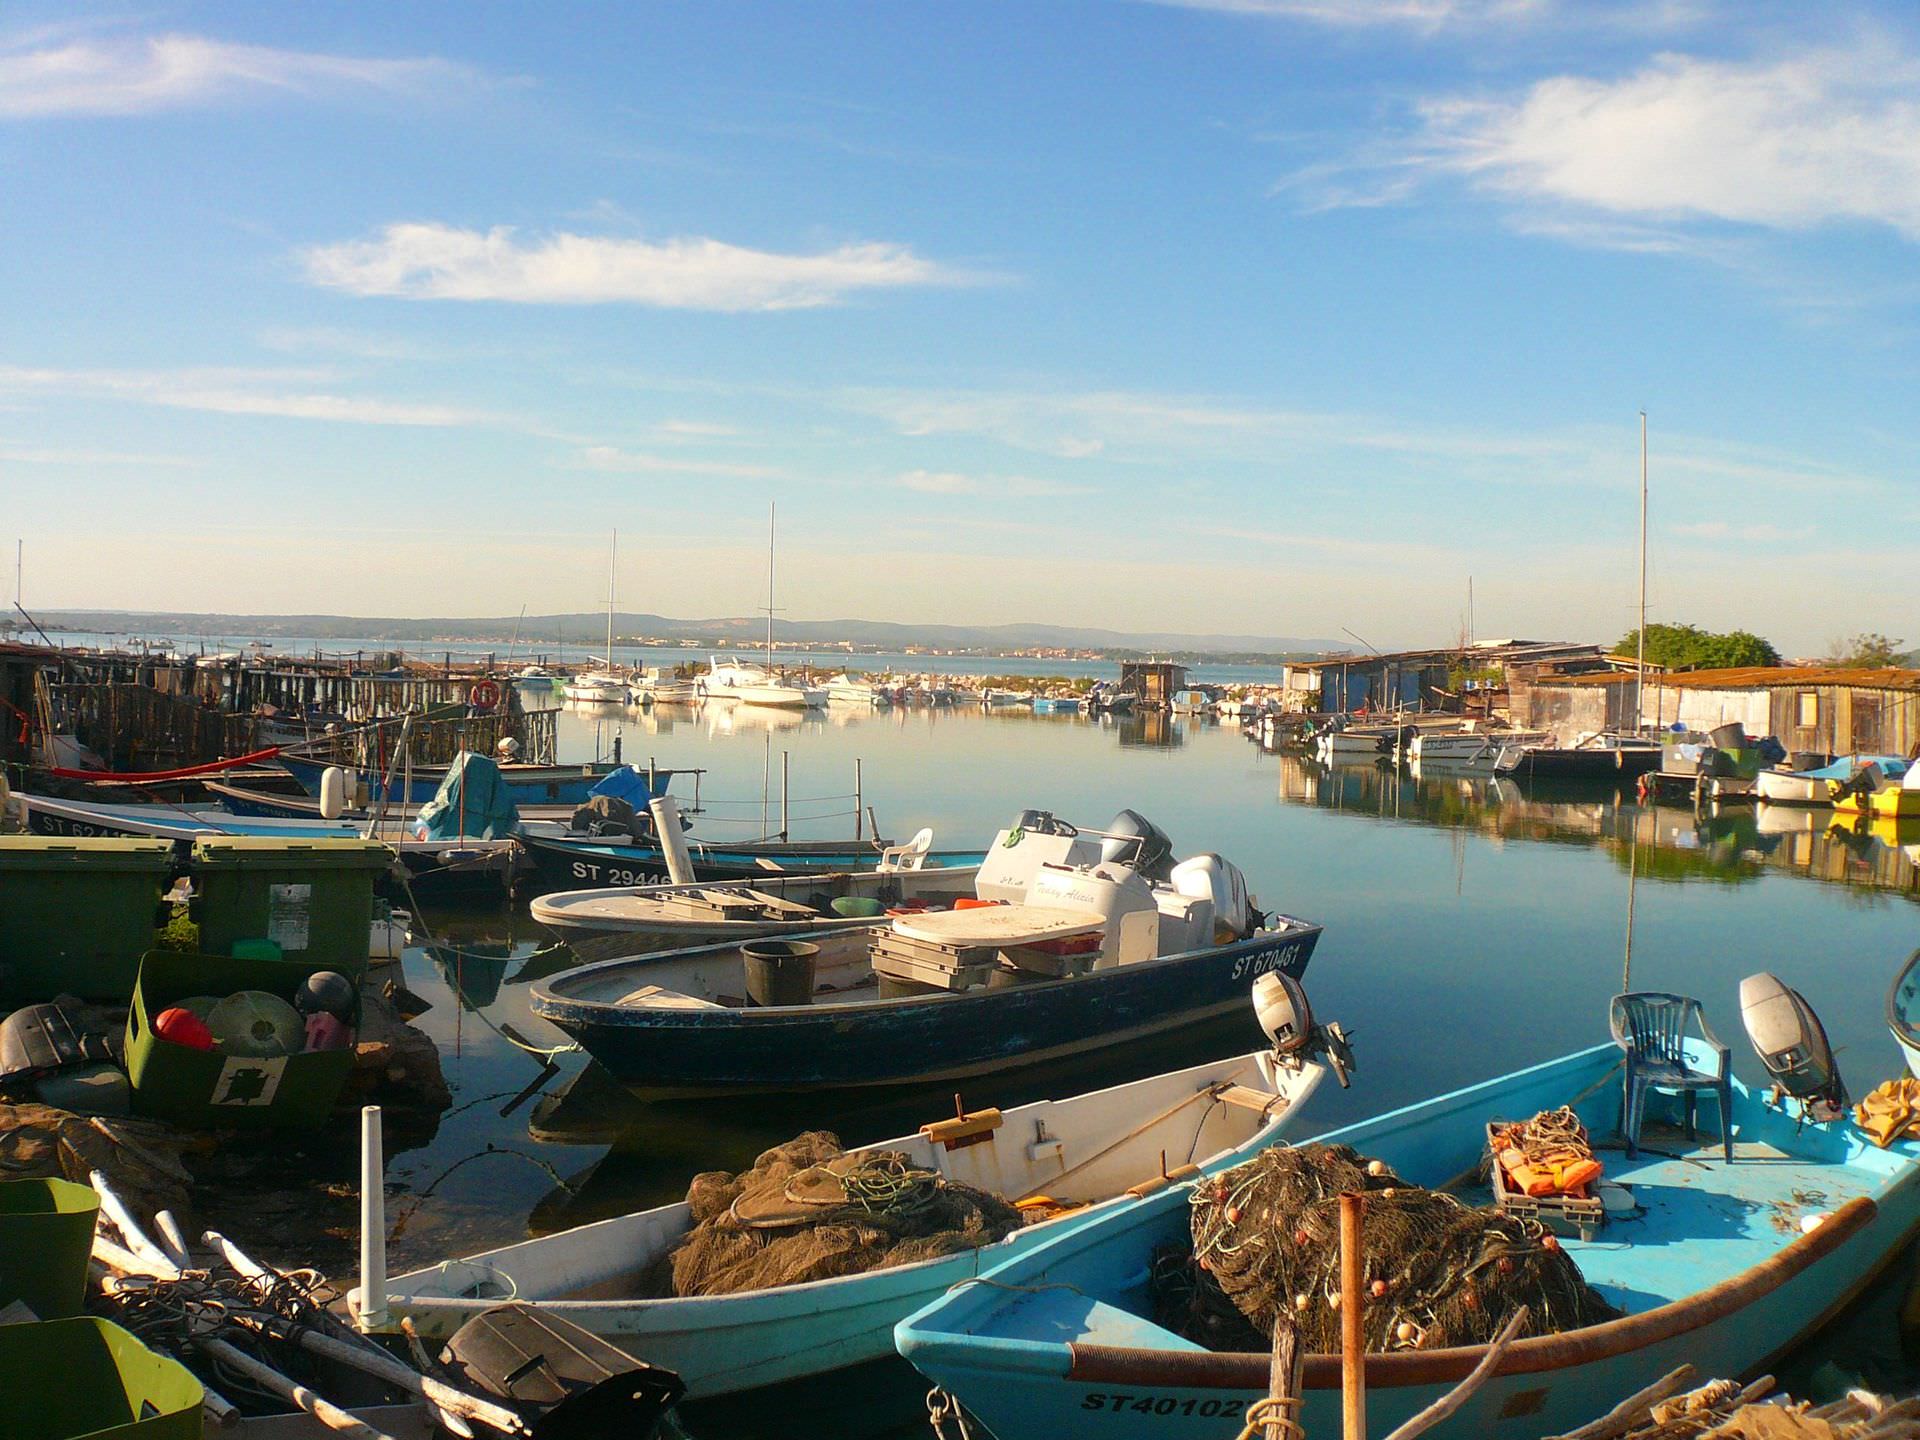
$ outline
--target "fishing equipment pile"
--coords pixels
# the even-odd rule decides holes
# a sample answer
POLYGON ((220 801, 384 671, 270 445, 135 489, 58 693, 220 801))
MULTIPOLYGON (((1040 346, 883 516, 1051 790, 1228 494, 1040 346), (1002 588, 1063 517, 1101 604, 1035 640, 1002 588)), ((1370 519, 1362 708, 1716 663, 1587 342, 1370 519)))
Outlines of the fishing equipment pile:
POLYGON ((761 1154, 751 1169, 737 1174, 710 1171, 694 1177, 687 1194, 693 1228, 656 1267, 651 1288, 656 1294, 679 1296, 722 1295, 868 1272, 977 1248, 1003 1239, 1023 1224, 1019 1212, 1000 1197, 944 1178, 934 1171, 918 1167, 901 1151, 866 1151, 848 1155, 832 1133, 814 1130, 761 1154))
POLYGON ((1920 1398, 1896 1401, 1854 1389, 1838 1401, 1819 1405, 1774 1393, 1775 1380, 1769 1374, 1745 1386, 1733 1380, 1715 1380, 1682 1393, 1669 1393, 1682 1376, 1693 1378, 1691 1365, 1686 1366, 1609 1415, 1557 1440, 1603 1434, 1613 1440, 1916 1440, 1920 1435, 1920 1398))
POLYGON ((1308 1145, 1272 1148, 1240 1166, 1196 1183, 1190 1194, 1192 1254, 1164 1253, 1154 1267, 1158 1322, 1214 1349, 1265 1349, 1278 1319, 1294 1325, 1305 1353, 1336 1353, 1340 1348, 1339 1196, 1362 1191, 1366 1202, 1363 1230, 1366 1345, 1371 1351, 1426 1349, 1489 1343, 1520 1304, 1530 1309, 1522 1336, 1555 1333, 1597 1323, 1619 1314, 1588 1286, 1570 1256, 1541 1223, 1467 1205, 1449 1195, 1407 1183, 1380 1160, 1369 1160, 1348 1146, 1308 1145))
POLYGON ((1535 1199, 1565 1196, 1584 1199, 1603 1173, 1587 1131, 1570 1107, 1556 1110, 1540 1112, 1526 1122, 1490 1127, 1490 1150, 1493 1164, 1499 1166, 1506 1188, 1535 1199))

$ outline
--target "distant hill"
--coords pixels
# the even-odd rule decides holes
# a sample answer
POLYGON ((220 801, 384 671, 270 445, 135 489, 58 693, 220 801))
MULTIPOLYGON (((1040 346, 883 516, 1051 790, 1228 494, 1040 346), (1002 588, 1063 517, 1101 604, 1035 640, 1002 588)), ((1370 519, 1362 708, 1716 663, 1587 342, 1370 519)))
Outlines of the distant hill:
MULTIPOLYGON (((605 613, 584 612, 526 617, 422 618, 67 610, 35 612, 41 623, 69 630, 244 637, 302 636, 322 640, 348 638, 407 644, 435 641, 507 641, 518 631, 521 645, 588 641, 605 633, 605 613)), ((782 643, 845 644, 896 650, 910 646, 997 651, 1042 648, 1260 655, 1320 653, 1345 648, 1337 642, 1309 637, 1123 631, 1032 622, 985 626, 945 625, 844 619, 815 621, 775 620, 774 635, 782 643)), ((766 635, 765 617, 678 619, 643 613, 616 612, 613 625, 622 642, 641 637, 669 640, 708 640, 728 646, 744 646, 766 635)))

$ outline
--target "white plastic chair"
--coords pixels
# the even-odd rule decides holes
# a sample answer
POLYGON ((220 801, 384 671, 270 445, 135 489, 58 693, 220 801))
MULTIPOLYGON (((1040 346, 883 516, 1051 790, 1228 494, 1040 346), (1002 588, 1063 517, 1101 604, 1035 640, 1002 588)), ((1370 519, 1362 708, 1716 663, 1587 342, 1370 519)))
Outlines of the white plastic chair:
POLYGON ((883 848, 876 869, 883 872, 900 871, 916 871, 922 869, 933 844, 934 833, 930 827, 923 827, 906 844, 883 848))

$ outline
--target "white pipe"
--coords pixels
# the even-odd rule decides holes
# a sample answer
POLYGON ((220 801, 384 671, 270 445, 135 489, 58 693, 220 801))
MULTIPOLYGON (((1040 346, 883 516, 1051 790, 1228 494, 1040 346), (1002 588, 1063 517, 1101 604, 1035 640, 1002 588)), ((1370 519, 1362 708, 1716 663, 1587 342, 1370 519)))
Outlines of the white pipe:
POLYGON ((384 1171, 382 1114, 380 1106, 365 1106, 362 1110, 360 1249, 361 1288, 358 1321, 362 1332, 389 1327, 391 1320, 387 1302, 386 1233, 384 1210, 384 1171))
POLYGON ((671 795, 662 795, 650 803, 649 809, 653 819, 656 833, 667 864, 670 880, 675 884, 693 884, 696 879, 680 821, 677 803, 671 795))
POLYGON ((184 1270, 191 1268, 191 1260, 184 1234, 176 1217, 167 1209, 161 1209, 154 1214, 155 1240, 179 1269, 184 1270))
POLYGON ((141 1259, 157 1266, 177 1269, 176 1263, 161 1246, 155 1243, 133 1217, 128 1208, 111 1186, 102 1172, 93 1169, 89 1174, 89 1180, 99 1199, 101 1213, 118 1230, 130 1251, 141 1259))

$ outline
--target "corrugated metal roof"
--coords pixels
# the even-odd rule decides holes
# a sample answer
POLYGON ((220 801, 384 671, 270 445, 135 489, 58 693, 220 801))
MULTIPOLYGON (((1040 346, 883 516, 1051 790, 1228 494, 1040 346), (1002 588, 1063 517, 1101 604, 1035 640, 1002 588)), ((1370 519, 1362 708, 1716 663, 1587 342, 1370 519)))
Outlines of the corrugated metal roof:
MULTIPOLYGON (((1893 668, 1864 668, 1817 666, 1784 666, 1776 667, 1746 667, 1649 675, 1647 684, 1672 689, 1762 689, 1819 686, 1920 692, 1920 670, 1893 668)), ((1567 686, 1630 683, 1634 677, 1630 672, 1616 674, 1558 677, 1538 682, 1542 684, 1567 686)))

